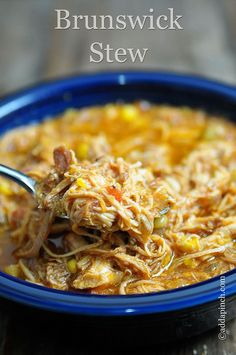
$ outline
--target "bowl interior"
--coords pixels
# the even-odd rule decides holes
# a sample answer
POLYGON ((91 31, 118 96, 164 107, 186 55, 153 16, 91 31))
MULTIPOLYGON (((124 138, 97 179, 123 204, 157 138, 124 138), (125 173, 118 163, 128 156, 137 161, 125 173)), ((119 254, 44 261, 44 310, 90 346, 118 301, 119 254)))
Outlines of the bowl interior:
MULTIPOLYGON (((236 89, 231 87, 199 78, 165 73, 141 73, 132 72, 124 73, 97 74, 88 76, 73 77, 43 84, 25 90, 1 100, 0 105, 0 134, 17 126, 35 123, 45 118, 52 117, 62 112, 68 108, 78 108, 96 105, 101 105, 119 100, 130 102, 138 100, 147 100, 154 103, 169 104, 179 106, 187 106, 204 109, 211 113, 223 115, 233 120, 236 119, 236 89)), ((219 295, 219 277, 202 283, 178 289, 147 295, 105 297, 107 296, 88 296, 70 294, 66 292, 47 289, 36 285, 32 285, 23 281, 19 281, 0 272, 0 295, 38 307, 84 314, 91 314, 124 315, 130 313, 143 314, 168 310, 174 310, 206 303, 216 300, 219 295)), ((236 274, 235 270, 228 273, 226 279, 227 291, 229 296, 236 295, 236 274)))

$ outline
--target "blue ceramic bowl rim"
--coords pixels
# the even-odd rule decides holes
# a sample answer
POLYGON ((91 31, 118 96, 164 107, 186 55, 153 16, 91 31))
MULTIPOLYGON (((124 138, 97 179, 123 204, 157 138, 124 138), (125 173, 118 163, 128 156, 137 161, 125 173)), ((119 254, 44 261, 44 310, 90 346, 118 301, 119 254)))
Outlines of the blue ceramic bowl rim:
MULTIPOLYGON (((216 302, 222 293, 221 284, 221 275, 200 283, 176 289, 141 295, 129 295, 115 296, 81 294, 51 289, 15 278, 0 271, 0 296, 31 306, 52 311, 70 313, 91 316, 119 316, 138 315, 178 311, 206 304, 212 302, 216 302)), ((0 119, 29 103, 34 102, 56 92, 77 86, 84 87, 104 85, 108 84, 119 85, 135 84, 140 82, 151 83, 158 83, 188 88, 191 90, 199 89, 212 93, 218 94, 231 100, 236 101, 236 89, 235 87, 195 76, 161 72, 140 72, 131 71, 127 72, 114 72, 74 76, 51 81, 37 85, 8 96, 0 101, 0 119)), ((236 269, 235 269, 224 274, 225 296, 230 297, 236 295, 236 269)))

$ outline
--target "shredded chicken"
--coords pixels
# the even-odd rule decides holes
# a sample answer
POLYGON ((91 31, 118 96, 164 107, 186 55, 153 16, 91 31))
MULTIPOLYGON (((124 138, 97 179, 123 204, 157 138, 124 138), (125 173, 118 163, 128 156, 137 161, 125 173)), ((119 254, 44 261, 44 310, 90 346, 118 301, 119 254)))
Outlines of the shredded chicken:
POLYGON ((234 124, 220 118, 210 116, 199 110, 152 105, 146 102, 133 104, 112 104, 80 110, 69 110, 59 117, 34 126, 18 128, 4 135, 0 140, 0 162, 29 174, 38 181, 37 201, 15 184, 0 178, 0 232, 1 266, 7 273, 25 280, 56 289, 97 294, 129 294, 156 292, 199 282, 234 269, 236 264, 236 131, 234 124), (57 216, 66 216, 67 219, 59 220, 57 216))
POLYGON ((110 261, 106 260, 96 257, 97 258, 92 258, 89 264, 85 269, 84 267, 81 275, 80 271, 77 276, 73 282, 73 287, 76 289, 85 289, 101 287, 101 286, 106 287, 118 285, 122 279, 123 273, 120 271, 113 268, 110 261))
POLYGON ((132 165, 127 163, 121 158, 115 159, 107 157, 98 160, 92 163, 88 162, 80 163, 76 162, 75 159, 69 158, 74 163, 67 166, 67 171, 61 169, 61 161, 64 169, 64 163, 69 155, 74 156, 73 152, 70 152, 60 147, 54 151, 55 161, 55 170, 46 177, 44 181, 39 184, 37 191, 39 203, 40 207, 51 210, 56 215, 64 215, 68 216, 72 224, 80 227, 91 228, 98 230, 104 233, 108 232, 123 231, 141 241, 145 242, 153 232, 154 226, 154 219, 160 216, 160 212, 169 207, 175 201, 167 192, 160 179, 156 180, 151 172, 144 168, 138 163, 132 165), (60 177, 62 171, 65 173, 60 177), (48 181, 52 184, 49 186, 48 181))
POLYGON ((65 263, 52 262, 48 262, 47 264, 46 271, 46 280, 49 286, 57 289, 66 290, 68 289, 68 282, 67 282, 70 275, 69 271, 68 271, 65 263))

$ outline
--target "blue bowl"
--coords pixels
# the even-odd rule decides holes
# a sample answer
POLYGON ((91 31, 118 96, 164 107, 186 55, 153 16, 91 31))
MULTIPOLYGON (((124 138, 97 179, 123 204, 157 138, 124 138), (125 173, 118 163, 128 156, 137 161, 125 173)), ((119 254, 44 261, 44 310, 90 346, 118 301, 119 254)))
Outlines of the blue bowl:
MULTIPOLYGON (((196 77, 166 73, 148 72, 122 72, 118 73, 105 73, 71 77, 41 84, 4 98, 0 102, 0 132, 3 133, 15 127, 39 122, 47 117, 56 115, 71 107, 78 108, 95 105, 101 105, 119 100, 130 102, 136 100, 143 99, 156 103, 169 104, 179 106, 189 106, 204 109, 211 113, 222 114, 232 119, 236 118, 236 88, 219 83, 196 77)), ((167 291, 142 295, 122 296, 108 296, 88 295, 54 290, 29 283, 15 278, 0 272, 0 296, 33 307, 63 313, 78 315, 91 325, 95 319, 99 319, 99 326, 109 324, 118 325, 125 321, 131 328, 139 324, 138 330, 142 332, 143 339, 145 331, 148 337, 154 328, 156 332, 155 341, 161 341, 168 340, 196 334, 216 326, 220 315, 218 308, 220 304, 219 298, 222 292, 220 285, 220 276, 198 284, 167 291)), ((228 320, 236 315, 235 311, 236 299, 236 269, 225 274, 225 296, 228 315, 228 320)))

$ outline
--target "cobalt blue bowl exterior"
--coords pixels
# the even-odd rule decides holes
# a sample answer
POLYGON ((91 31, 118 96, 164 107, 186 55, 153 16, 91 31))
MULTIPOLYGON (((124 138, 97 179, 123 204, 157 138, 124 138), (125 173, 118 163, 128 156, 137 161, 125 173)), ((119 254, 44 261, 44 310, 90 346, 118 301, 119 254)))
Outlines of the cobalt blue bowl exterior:
MULTIPOLYGON (((119 73, 104 73, 71 77, 41 84, 4 98, 0 102, 0 130, 1 134, 15 127, 34 123, 63 112, 67 108, 79 108, 94 105, 101 105, 119 100, 130 102, 142 99, 157 103, 161 103, 182 106, 189 106, 204 109, 212 113, 222 114, 232 119, 236 119, 236 88, 197 77, 167 73, 149 72, 121 72, 119 73)), ((150 334, 150 329, 156 329, 159 335, 155 337, 157 342, 193 335, 216 326, 218 321, 221 290, 220 285, 220 276, 194 285, 168 291, 143 295, 121 296, 108 296, 86 295, 54 290, 32 284, 15 278, 0 272, 0 295, 5 298, 41 309, 76 315, 83 318, 83 324, 95 324, 96 319, 103 319, 100 324, 118 326, 123 322, 137 332, 136 328, 143 333, 150 334)), ((228 320, 235 316, 236 294, 236 269, 225 274, 225 294, 228 320)))

